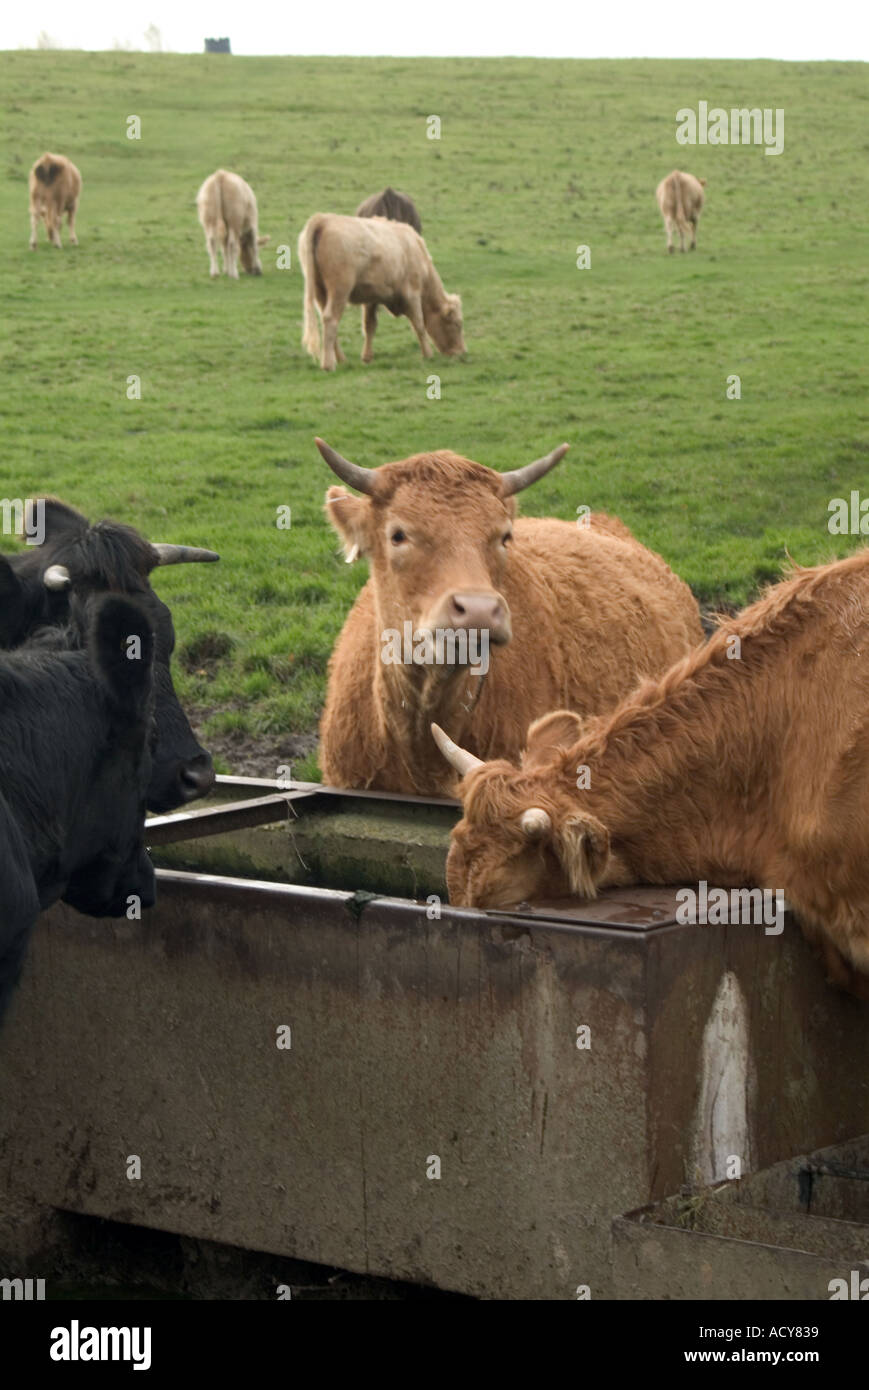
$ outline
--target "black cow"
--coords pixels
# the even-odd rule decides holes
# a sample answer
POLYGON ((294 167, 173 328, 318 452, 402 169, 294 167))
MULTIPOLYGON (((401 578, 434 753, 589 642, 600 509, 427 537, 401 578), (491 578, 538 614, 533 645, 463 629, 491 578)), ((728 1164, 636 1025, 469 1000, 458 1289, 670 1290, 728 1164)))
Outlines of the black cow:
POLYGON ((81 912, 97 916, 128 916, 134 897, 143 909, 154 902, 154 871, 143 840, 153 729, 155 640, 150 615, 141 603, 118 594, 76 601, 73 618, 79 625, 77 641, 66 650, 54 637, 0 655, 0 1018, 17 980, 31 930, 40 911, 61 898, 81 912))
POLYGON ((418 233, 422 234, 422 224, 417 210, 411 198, 407 195, 388 187, 376 194, 372 195, 361 203, 356 211, 356 217, 370 217, 381 216, 392 220, 409 223, 418 233))
POLYGON ((197 742, 174 691, 170 669, 175 636, 170 610, 152 590, 148 576, 156 566, 195 561, 216 561, 219 557, 212 551, 177 545, 152 545, 130 526, 104 521, 92 526, 78 511, 53 498, 28 503, 33 517, 40 517, 45 534, 42 543, 12 556, 0 555, 0 648, 15 648, 41 627, 66 624, 70 611, 70 593, 85 599, 91 594, 109 592, 127 593, 138 599, 151 619, 156 639, 155 676, 155 711, 157 735, 148 800, 149 810, 163 813, 206 794, 215 782, 211 757, 197 742))

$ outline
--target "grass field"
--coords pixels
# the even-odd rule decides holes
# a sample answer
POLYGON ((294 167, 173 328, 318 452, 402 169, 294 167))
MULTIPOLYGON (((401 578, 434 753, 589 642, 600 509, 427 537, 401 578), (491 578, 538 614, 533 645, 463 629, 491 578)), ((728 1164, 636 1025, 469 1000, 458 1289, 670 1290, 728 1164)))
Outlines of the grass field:
POLYGON ((857 541, 828 534, 828 500, 869 486, 866 397, 869 150, 866 66, 858 64, 490 60, 353 60, 21 52, 1 54, 0 268, 3 308, 0 493, 19 498, 51 490, 91 515, 130 521, 151 538, 214 546, 222 564, 165 571, 156 584, 173 609, 179 636, 176 687, 210 734, 274 739, 316 727, 327 657, 366 568, 345 566, 321 510, 329 475, 312 442, 316 433, 366 465, 444 446, 499 468, 513 467, 569 439, 568 459, 521 499, 525 512, 573 517, 580 503, 613 511, 673 564, 704 602, 745 601, 789 553, 805 564, 848 552, 857 541), (300 349, 302 281, 294 253, 299 229, 314 210, 348 211, 387 181, 413 194, 427 241, 447 289, 463 294, 468 360, 421 359, 409 323, 382 315, 372 366, 361 366, 358 310, 347 311, 341 333, 349 364, 325 375, 300 349), (262 278, 212 282, 193 200, 202 179, 221 164, 247 177, 258 195, 261 231, 271 235, 262 278), (70 155, 84 175, 76 249, 28 251, 27 169, 45 148, 70 155), (774 158, 757 146, 679 147, 674 140, 676 110, 699 104, 784 108, 785 152, 774 158), (653 189, 673 166, 709 180, 696 254, 668 257, 653 189), (741 376, 741 400, 725 399, 728 375, 741 376), (426 117, 441 117, 442 139, 426 139, 426 117), (441 400, 427 399, 428 373, 441 376, 441 400), (591 247, 591 269, 576 269, 577 245, 591 247), (291 505, 292 528, 276 528, 277 507, 291 505), (141 400, 127 400, 127 377, 141 377, 141 400), (126 138, 128 115, 141 117, 141 139, 126 138), (280 245, 292 247, 291 269, 275 267, 280 245))

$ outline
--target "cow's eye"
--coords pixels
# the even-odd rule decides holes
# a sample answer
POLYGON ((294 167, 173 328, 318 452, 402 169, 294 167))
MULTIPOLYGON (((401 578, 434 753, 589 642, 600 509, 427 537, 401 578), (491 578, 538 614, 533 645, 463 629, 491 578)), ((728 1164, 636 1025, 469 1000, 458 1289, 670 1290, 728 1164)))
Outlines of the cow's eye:
POLYGON ((504 534, 501 539, 501 543, 505 547, 513 541, 513 535, 512 531, 504 534))
POLYGON ((405 532, 399 528, 392 532, 390 537, 392 544, 399 545, 406 541, 407 537, 405 532))

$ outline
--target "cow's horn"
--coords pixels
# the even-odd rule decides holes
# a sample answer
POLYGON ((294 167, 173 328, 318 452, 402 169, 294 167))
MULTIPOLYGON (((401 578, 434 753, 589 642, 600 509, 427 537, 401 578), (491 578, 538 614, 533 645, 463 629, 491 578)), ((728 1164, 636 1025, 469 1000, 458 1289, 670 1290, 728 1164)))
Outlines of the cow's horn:
POLYGON ((559 446, 549 454, 519 469, 502 474, 502 495, 506 497, 522 491, 543 476, 555 466, 568 450, 569 445, 565 443, 559 446))
POLYGON ((433 736, 441 752, 453 768, 462 776, 479 767, 484 765, 483 761, 454 743, 436 723, 432 723, 430 727, 433 736))
POLYGON ((219 555, 215 552, 204 548, 164 543, 152 543, 152 549, 157 553, 159 566, 193 562, 213 562, 219 560, 219 555))
POLYGON ((364 468, 345 459, 320 438, 316 437, 315 442, 322 456, 332 470, 339 478, 357 491, 370 495, 374 488, 376 470, 364 468))
POLYGON ((527 837, 534 840, 540 839, 549 834, 552 829, 551 817, 544 809, 537 807, 532 807, 523 812, 520 819, 520 827, 527 837))
POLYGON ((67 567, 59 564, 54 564, 46 568, 43 574, 43 585, 50 590, 58 591, 67 589, 71 584, 71 578, 67 567))

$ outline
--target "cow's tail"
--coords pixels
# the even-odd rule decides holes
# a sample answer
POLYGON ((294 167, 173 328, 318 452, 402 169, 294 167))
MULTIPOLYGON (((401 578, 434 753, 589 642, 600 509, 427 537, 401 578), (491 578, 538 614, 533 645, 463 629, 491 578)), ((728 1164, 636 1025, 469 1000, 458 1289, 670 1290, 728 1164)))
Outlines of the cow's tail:
POLYGON ((305 282, 302 345, 315 360, 319 359, 321 350, 320 337, 316 304, 316 290, 318 274, 315 252, 321 228, 321 221, 316 216, 307 222, 300 235, 298 245, 298 255, 305 282))
POLYGON ((677 227, 681 233, 690 230, 685 214, 684 205, 682 199, 682 194, 681 175, 677 173, 674 183, 674 190, 675 212, 677 227))

